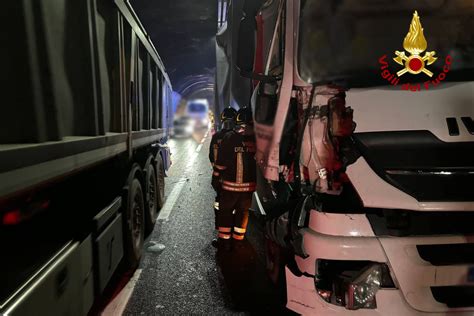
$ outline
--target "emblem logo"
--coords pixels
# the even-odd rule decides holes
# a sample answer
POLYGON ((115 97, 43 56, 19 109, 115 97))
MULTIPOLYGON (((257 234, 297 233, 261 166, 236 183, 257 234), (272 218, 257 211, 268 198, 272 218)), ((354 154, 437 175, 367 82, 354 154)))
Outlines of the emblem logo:
POLYGON ((415 11, 407 34, 403 42, 404 51, 395 51, 396 56, 392 59, 399 64, 405 67, 405 68, 397 72, 397 76, 399 77, 408 72, 412 74, 418 74, 422 72, 431 78, 434 74, 424 66, 433 64, 438 59, 435 57, 436 51, 425 52, 423 56, 420 55, 427 49, 427 42, 424 36, 420 20, 417 11, 415 11), (405 50, 411 54, 409 56, 405 55, 405 50))

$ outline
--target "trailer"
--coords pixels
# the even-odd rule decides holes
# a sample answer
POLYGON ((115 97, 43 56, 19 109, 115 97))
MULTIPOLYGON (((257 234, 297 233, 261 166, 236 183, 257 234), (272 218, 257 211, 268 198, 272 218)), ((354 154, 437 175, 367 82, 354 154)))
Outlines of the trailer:
POLYGON ((1 87, 5 98, 0 111, 0 243, 2 251, 0 282, 0 315, 86 315, 119 268, 135 268, 140 260, 145 236, 153 230, 157 215, 164 202, 164 179, 171 163, 168 142, 169 127, 172 122, 171 85, 158 51, 127 0, 54 1, 17 1, 5 4, 8 15, 3 18, 13 32, 9 32, 0 54, 7 70, 1 87))
POLYGON ((410 3, 402 1, 360 1, 266 0, 256 15, 244 15, 239 26, 237 69, 240 74, 257 82, 251 102, 254 115, 257 146, 258 182, 252 208, 265 236, 267 270, 272 281, 286 288, 286 307, 304 315, 471 315, 474 310, 474 268, 473 245, 474 196, 472 189, 474 169, 473 31, 470 25, 474 11, 473 3, 463 1, 410 3))

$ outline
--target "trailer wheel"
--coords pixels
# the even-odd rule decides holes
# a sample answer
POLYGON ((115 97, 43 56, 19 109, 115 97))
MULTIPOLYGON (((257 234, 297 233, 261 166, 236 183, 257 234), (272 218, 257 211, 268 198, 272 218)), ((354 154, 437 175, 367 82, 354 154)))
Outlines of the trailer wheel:
POLYGON ((146 168, 145 173, 146 171, 146 192, 147 196, 146 203, 146 234, 152 233, 156 220, 158 211, 159 203, 159 192, 157 179, 155 167, 150 163, 146 168))
POLYGON ((126 265, 129 267, 136 267, 138 264, 141 257, 144 240, 144 228, 145 223, 144 218, 144 197, 142 187, 139 180, 137 178, 133 177, 127 191, 126 197, 127 203, 124 212, 125 219, 124 224, 124 245, 126 265))
POLYGON ((165 202, 165 195, 164 191, 165 185, 165 175, 164 166, 162 158, 160 154, 158 154, 157 157, 156 161, 157 181, 157 195, 158 205, 157 203, 158 208, 156 209, 160 210, 163 206, 165 202))

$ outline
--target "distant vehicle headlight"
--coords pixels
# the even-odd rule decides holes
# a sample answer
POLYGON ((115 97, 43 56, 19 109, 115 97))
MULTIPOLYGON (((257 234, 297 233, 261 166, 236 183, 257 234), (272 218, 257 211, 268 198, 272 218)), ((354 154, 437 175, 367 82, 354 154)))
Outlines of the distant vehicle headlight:
POLYGON ((188 133, 193 133, 194 129, 192 125, 188 125, 185 127, 185 131, 188 133))

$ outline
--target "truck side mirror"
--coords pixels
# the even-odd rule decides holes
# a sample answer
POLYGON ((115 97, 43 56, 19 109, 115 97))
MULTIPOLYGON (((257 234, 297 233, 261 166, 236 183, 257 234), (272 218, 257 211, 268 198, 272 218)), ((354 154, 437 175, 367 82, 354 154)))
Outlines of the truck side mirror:
POLYGON ((246 15, 240 22, 238 37, 237 48, 237 60, 236 65, 239 72, 242 77, 244 77, 265 82, 275 82, 277 78, 270 76, 253 72, 254 61, 255 51, 255 38, 256 24, 255 17, 246 15))
POLYGON ((255 49, 255 37, 256 23, 254 17, 244 16, 240 23, 239 31, 238 35, 237 54, 237 66, 241 72, 246 73, 252 73, 253 69, 255 49))

